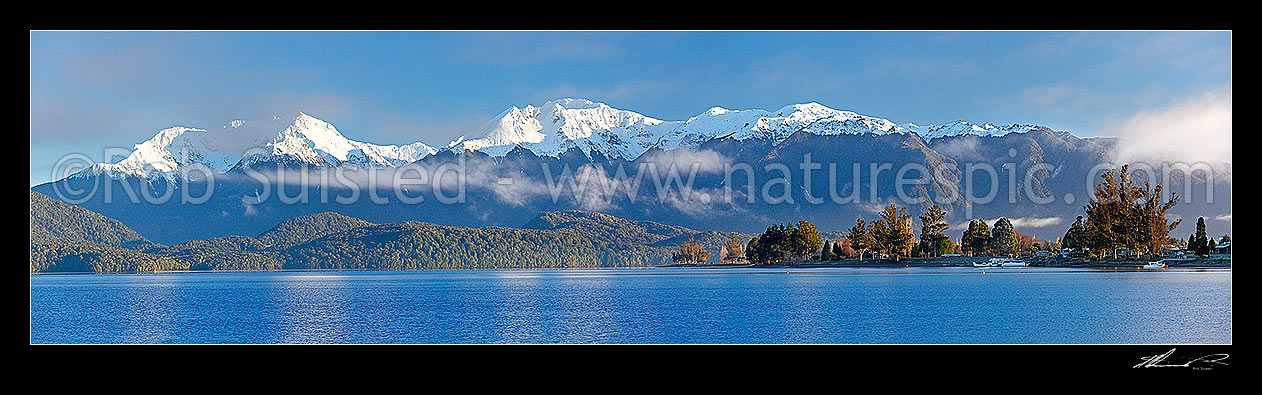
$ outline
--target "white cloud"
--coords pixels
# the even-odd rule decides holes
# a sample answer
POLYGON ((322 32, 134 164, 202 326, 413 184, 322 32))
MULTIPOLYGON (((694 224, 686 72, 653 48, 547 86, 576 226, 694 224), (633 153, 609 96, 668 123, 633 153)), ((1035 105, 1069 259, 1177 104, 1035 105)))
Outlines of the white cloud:
POLYGON ((1041 218, 1037 217, 1022 217, 1020 218, 1009 219, 1013 226, 1019 229, 1022 228, 1040 228, 1058 225, 1064 222, 1064 218, 1054 217, 1045 217, 1041 218))
MULTIPOLYGON (((1010 223, 1019 231, 1030 228, 1042 228, 1060 225, 1066 222, 1065 219, 1058 217, 1022 217, 1018 218, 1009 218, 1010 223)), ((965 221, 958 224, 952 225, 952 229, 968 229, 969 221, 965 221)), ((999 218, 994 218, 985 221, 992 230, 999 218)), ((1025 234, 1030 232, 1021 232, 1025 234)))
POLYGON ((1230 86, 1226 87, 1191 98, 1185 99, 1169 107, 1139 113, 1112 128, 1120 140, 1111 156, 1120 163, 1144 162, 1153 165, 1175 162, 1181 162, 1190 164, 1203 163, 1218 167, 1232 160, 1232 96, 1230 86))
POLYGON ((683 147, 673 150, 651 152, 638 159, 637 162, 648 164, 656 167, 659 174, 665 175, 673 169, 683 177, 687 177, 694 169, 698 174, 717 173, 724 171, 726 165, 732 164, 733 160, 715 151, 709 150, 698 150, 688 147, 683 147))

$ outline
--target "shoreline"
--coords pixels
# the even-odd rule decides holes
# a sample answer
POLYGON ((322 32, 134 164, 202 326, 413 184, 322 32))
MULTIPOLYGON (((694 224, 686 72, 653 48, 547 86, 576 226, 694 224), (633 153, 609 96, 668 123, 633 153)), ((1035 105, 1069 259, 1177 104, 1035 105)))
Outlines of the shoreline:
MULTIPOLYGON (((151 274, 246 273, 309 273, 332 272, 421 272, 446 271, 538 270, 560 271, 571 270, 636 269, 735 269, 748 268, 781 269, 838 268, 873 269, 964 267, 973 268, 972 262, 990 257, 948 257, 950 258, 922 259, 913 258, 898 262, 878 260, 860 262, 856 260, 817 262, 806 262, 766 265, 742 264, 676 264, 649 266, 576 267, 570 268, 543 267, 539 268, 524 267, 518 268, 447 268, 401 270, 397 269, 290 269, 268 270, 196 270, 100 273, 94 272, 30 272, 30 276, 47 275, 86 275, 109 274, 138 275, 151 274)), ((1122 261, 1095 263, 1077 263, 1073 261, 1053 260, 1029 261, 1030 265, 1021 267, 987 267, 978 269, 1009 271, 1016 269, 1045 268, 1087 269, 1101 271, 1230 271, 1232 267, 1229 259, 1223 263, 1206 262, 1203 260, 1196 260, 1192 262, 1170 264, 1169 268, 1156 270, 1140 268, 1146 261, 1122 261)))

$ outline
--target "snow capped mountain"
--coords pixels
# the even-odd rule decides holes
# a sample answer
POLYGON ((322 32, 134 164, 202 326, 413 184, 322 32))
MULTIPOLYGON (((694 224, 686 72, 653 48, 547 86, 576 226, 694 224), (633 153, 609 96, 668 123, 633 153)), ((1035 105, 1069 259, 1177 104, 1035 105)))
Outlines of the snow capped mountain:
MULTIPOLYGON (((906 132, 889 120, 862 115, 852 112, 832 109, 815 102, 785 106, 774 112, 769 112, 762 110, 746 110, 738 113, 748 113, 746 122, 740 125, 730 124, 725 127, 738 131, 731 136, 739 141, 748 138, 763 138, 779 142, 796 132, 804 130, 819 135, 854 134, 877 134, 902 133, 906 132)), ((732 112, 712 116, 717 118, 732 112)))
POLYGON ((318 166, 387 167, 397 166, 411 162, 436 152, 434 148, 420 142, 402 146, 389 145, 383 146, 351 140, 343 136, 333 125, 304 113, 300 113, 289 126, 282 130, 269 142, 258 148, 250 150, 240 162, 241 167, 263 162, 295 161, 318 166))
POLYGON ((950 123, 941 125, 932 125, 916 131, 921 137, 927 141, 938 138, 965 135, 974 135, 984 137, 993 137, 1002 136, 1011 133, 1024 133, 1043 128, 1043 127, 1035 125, 1011 124, 1000 127, 990 123, 982 125, 977 125, 961 120, 950 123))
POLYGON ((655 144, 664 132, 670 130, 670 124, 630 111, 615 109, 604 104, 582 99, 566 98, 547 102, 537 107, 529 105, 524 108, 513 107, 497 116, 484 130, 480 138, 466 140, 462 138, 450 147, 461 149, 476 150, 494 156, 503 156, 519 144, 538 155, 557 156, 569 149, 577 147, 586 152, 598 151, 610 157, 633 159, 655 144))
POLYGON ((135 145, 129 156, 115 163, 98 163, 74 175, 80 177, 99 175, 114 177, 127 176, 150 179, 156 177, 174 179, 181 169, 196 164, 204 165, 216 173, 222 173, 238 166, 248 166, 263 162, 298 162, 320 166, 392 167, 410 163, 437 152, 435 148, 421 142, 405 145, 379 145, 347 139, 329 123, 304 113, 300 113, 287 124, 285 118, 275 115, 269 120, 250 122, 239 119, 233 120, 216 132, 180 126, 164 129, 150 139, 135 145))
POLYGON ((80 174, 128 175, 141 178, 174 177, 182 167, 200 163, 217 172, 264 163, 299 163, 317 166, 369 168, 395 167, 416 161, 441 151, 475 150, 499 158, 520 145, 537 155, 557 157, 568 150, 576 148, 590 155, 633 161, 652 148, 667 150, 695 146, 715 138, 729 138, 739 141, 750 139, 779 143, 800 130, 819 135, 915 133, 927 141, 937 138, 965 135, 992 136, 1029 132, 1042 126, 1013 124, 1000 127, 992 124, 976 125, 963 121, 939 125, 922 126, 912 123, 897 124, 889 120, 831 108, 815 102, 789 105, 773 111, 757 109, 737 110, 715 107, 682 121, 666 121, 584 99, 564 98, 522 108, 514 106, 500 114, 473 138, 461 137, 439 148, 419 142, 406 145, 379 145, 348 139, 331 124, 305 113, 290 117, 275 116, 263 121, 233 120, 214 133, 202 129, 179 127, 164 129, 152 138, 137 145, 128 157, 116 163, 96 164, 80 174))
POLYGON ((710 139, 729 136, 738 140, 753 138, 781 141, 797 131, 804 130, 817 134, 905 133, 905 131, 889 120, 829 108, 817 103, 794 104, 772 112, 761 110, 731 110, 717 106, 684 121, 665 121, 583 99, 566 98, 547 102, 540 106, 513 107, 497 116, 482 132, 482 137, 468 140, 460 139, 449 148, 475 150, 494 156, 502 156, 519 145, 539 155, 556 156, 569 149, 577 147, 588 153, 597 152, 609 157, 633 160, 651 148, 672 149, 684 146, 694 146, 710 139))
POLYGON ((161 130, 152 138, 135 145, 132 152, 125 158, 115 163, 98 163, 78 174, 93 175, 102 174, 110 176, 120 176, 125 175, 143 178, 163 177, 170 178, 182 167, 197 164, 205 165, 216 172, 224 172, 235 163, 240 156, 225 151, 206 130, 178 126, 161 130))

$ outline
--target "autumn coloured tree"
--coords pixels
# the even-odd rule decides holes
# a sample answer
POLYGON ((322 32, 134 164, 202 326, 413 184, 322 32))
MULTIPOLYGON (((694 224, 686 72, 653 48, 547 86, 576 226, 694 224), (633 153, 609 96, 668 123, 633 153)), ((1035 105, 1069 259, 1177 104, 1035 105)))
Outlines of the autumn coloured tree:
MULTIPOLYGON (((1167 220, 1167 214, 1179 201, 1178 195, 1172 192, 1169 199, 1163 200, 1162 185, 1146 182, 1142 188, 1135 186, 1127 164, 1118 169, 1110 169, 1101 175, 1102 181, 1096 186, 1094 194, 1086 207, 1086 245, 1094 249, 1110 251, 1116 260, 1118 247, 1127 247, 1136 252, 1153 254, 1160 253, 1169 238, 1169 233, 1182 221, 1177 219, 1173 221, 1167 220)), ((1199 247, 1199 240, 1190 240, 1190 244, 1199 247)))
POLYGON ((841 238, 833 245, 834 253, 833 251, 834 256, 848 258, 852 258, 858 255, 851 245, 849 238, 841 238))
POLYGON ((697 241, 692 236, 688 241, 680 246, 680 250, 672 255, 672 260, 677 264, 702 264, 709 260, 710 253, 701 247, 697 241))
POLYGON ((901 257, 906 256, 910 253, 914 245, 915 238, 912 232, 911 215, 906 214, 907 207, 899 208, 892 203, 877 214, 882 218, 872 223, 871 230, 871 237, 875 241, 874 246, 877 251, 887 254, 897 262, 901 257))
POLYGON ((939 251, 939 245, 943 239, 950 239, 943 233, 950 228, 944 220, 946 213, 942 208, 937 205, 933 205, 919 218, 921 223, 921 229, 919 245, 919 249, 923 256, 931 257, 941 255, 939 251))
POLYGON ((868 226, 862 218, 858 218, 854 226, 849 229, 847 238, 852 249, 857 253, 860 262, 862 262, 865 252, 873 247, 874 241, 868 226))
POLYGON ((721 253, 720 257, 722 262, 725 264, 738 264, 744 262, 744 255, 743 246, 736 235, 735 234, 725 246, 721 247, 721 253))

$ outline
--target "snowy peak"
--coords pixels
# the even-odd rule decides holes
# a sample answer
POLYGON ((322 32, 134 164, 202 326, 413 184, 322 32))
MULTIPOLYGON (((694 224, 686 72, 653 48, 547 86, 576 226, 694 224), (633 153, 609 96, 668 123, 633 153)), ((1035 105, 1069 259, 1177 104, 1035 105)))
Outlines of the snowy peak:
POLYGON ((698 115, 682 121, 664 121, 585 99, 565 98, 547 102, 539 106, 513 107, 497 116, 481 133, 482 137, 451 144, 452 148, 474 150, 500 157, 519 145, 539 155, 556 156, 572 148, 578 148, 588 153, 596 152, 611 158, 635 159, 651 148, 669 149, 696 145, 714 138, 729 136, 738 140, 753 138, 781 141, 797 131, 804 130, 817 134, 906 133, 903 129, 889 120, 861 115, 853 112, 832 109, 815 102, 785 106, 774 112, 763 110, 733 110, 720 107, 713 107, 698 115))
POLYGON ((610 157, 633 159, 654 144, 663 128, 657 127, 664 122, 630 111, 616 109, 604 104, 584 99, 564 98, 546 102, 539 106, 528 105, 524 108, 513 107, 500 114, 482 132, 480 138, 465 140, 452 144, 453 148, 476 150, 495 156, 503 156, 518 145, 540 155, 557 156, 572 148, 579 148, 586 152, 598 151, 610 157))
MULTIPOLYGON (((768 140, 778 143, 796 132, 804 130, 814 134, 826 135, 847 134, 873 134, 906 133, 904 129, 889 120, 862 115, 849 111, 836 110, 814 102, 785 106, 773 112, 758 109, 744 110, 732 110, 715 107, 678 124, 667 136, 678 140, 675 146, 702 142, 709 139, 728 136, 737 140, 753 139, 768 140)), ((667 139, 666 143, 674 142, 667 139)))
POLYGON ((342 135, 332 124, 305 113, 299 113, 290 124, 274 136, 271 141, 241 159, 240 166, 248 166, 262 162, 297 162, 318 166, 383 167, 390 167, 409 163, 437 152, 434 148, 419 142, 402 146, 389 145, 383 146, 351 140, 342 135))
POLYGON ((577 149, 593 157, 597 155, 613 159, 635 160, 651 149, 671 150, 683 147, 694 147, 713 139, 728 138, 738 141, 753 139, 778 143, 801 130, 817 135, 914 133, 926 140, 964 135, 995 136, 1046 129, 1035 125, 977 125, 963 121, 939 125, 921 126, 914 123, 897 124, 889 120, 831 108, 816 102, 787 105, 773 111, 757 109, 736 110, 716 106, 685 120, 665 121, 582 98, 561 98, 538 105, 513 106, 501 113, 470 139, 460 137, 440 149, 420 142, 404 145, 378 145, 349 139, 330 123, 302 112, 290 117, 275 116, 259 121, 234 119, 211 133, 204 129, 177 127, 163 129, 152 138, 136 145, 128 157, 116 163, 94 165, 86 174, 128 175, 145 178, 161 175, 170 178, 181 169, 196 164, 205 165, 217 173, 264 162, 297 163, 323 167, 394 167, 417 161, 441 150, 454 151, 474 150, 500 158, 519 147, 540 156, 558 157, 571 149, 577 149))
POLYGON ((1012 133, 1025 133, 1033 130, 1042 129, 1043 127, 1035 125, 1021 124, 1010 124, 1002 127, 989 123, 978 125, 961 120, 941 125, 932 125, 923 128, 923 131, 917 130, 923 139, 930 141, 937 138, 950 137, 965 135, 971 135, 983 137, 995 137, 1002 136, 1012 133))
POLYGON ((180 168, 195 165, 203 165, 216 172, 226 171, 236 160, 237 156, 221 147, 217 143, 204 129, 200 129, 177 126, 160 130, 155 136, 134 146, 132 151, 126 158, 115 163, 98 163, 86 170, 86 174, 127 175, 142 178, 151 178, 160 176, 171 178, 180 168))
POLYGON ((773 133, 781 140, 794 132, 804 130, 817 134, 875 134, 904 133, 894 122, 885 119, 867 116, 853 112, 833 109, 814 102, 802 104, 797 104, 784 107, 777 111, 774 117, 766 117, 767 132, 773 133))
POLYGON ((76 175, 105 175, 113 177, 127 176, 150 179, 156 177, 174 179, 181 170, 193 165, 203 165, 218 174, 239 166, 243 167, 262 162, 298 162, 319 166, 391 167, 413 162, 436 152, 435 148, 420 142, 400 146, 371 144, 348 139, 329 123, 305 113, 300 113, 287 123, 280 115, 258 122, 234 119, 213 133, 206 130, 179 126, 161 130, 150 139, 135 145, 128 157, 116 163, 98 163, 76 175))

